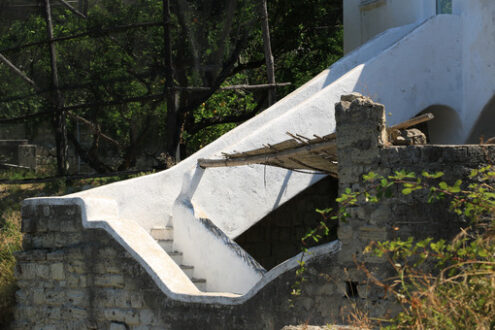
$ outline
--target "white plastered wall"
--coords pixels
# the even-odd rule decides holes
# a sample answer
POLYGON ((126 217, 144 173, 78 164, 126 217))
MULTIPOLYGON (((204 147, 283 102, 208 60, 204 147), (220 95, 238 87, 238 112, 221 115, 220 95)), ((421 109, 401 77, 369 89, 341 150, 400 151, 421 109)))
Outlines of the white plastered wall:
MULTIPOLYGON (((311 97, 340 78, 355 67, 372 59, 416 28, 416 23, 390 30, 345 57, 270 108, 218 139, 172 168, 155 174, 119 182, 71 195, 75 197, 105 198, 116 200, 120 214, 124 218, 133 219, 147 230, 155 226, 161 226, 171 222, 172 206, 180 191, 183 175, 196 167, 197 159, 219 157, 223 151, 233 151, 232 146, 247 138, 246 145, 258 147, 267 142, 273 142, 289 138, 285 134, 291 127, 284 128, 276 123, 283 114, 289 111, 302 102, 318 102, 318 100, 308 101, 311 97), (269 128, 260 133, 262 127, 269 128)), ((243 167, 238 169, 226 168, 219 170, 207 170, 204 176, 205 182, 202 186, 211 186, 200 195, 195 194, 201 207, 209 210, 206 215, 231 237, 235 237, 257 220, 289 199, 303 189, 320 179, 321 176, 313 177, 271 168, 258 167, 253 172, 252 167, 243 167), (215 212, 203 205, 215 204, 215 212), (256 199, 258 203, 249 207, 251 199, 256 199)), ((318 132, 330 132, 334 127, 314 117, 314 121, 304 117, 299 120, 301 125, 308 125, 305 131, 314 134, 309 131, 316 125, 320 127, 318 132)), ((345 86, 337 89, 336 93, 352 91, 355 79, 345 79, 335 86, 345 86)), ((334 99, 319 106, 333 108, 334 99)), ((325 109, 327 119, 333 121, 332 115, 325 109)))
MULTIPOLYGON (((73 195, 84 198, 105 198, 114 201, 120 217, 134 220, 147 231, 153 226, 169 223, 173 204, 179 193, 184 173, 195 169, 198 158, 221 157, 221 152, 241 151, 259 147, 263 144, 278 142, 287 138, 285 132, 298 133, 307 136, 327 134, 335 129, 334 106, 342 94, 358 91, 384 104, 390 116, 386 119, 391 124, 406 120, 433 105, 448 107, 457 113, 462 120, 461 135, 467 136, 483 107, 494 94, 495 76, 493 61, 495 50, 495 2, 491 0, 470 0, 468 4, 459 0, 454 5, 454 11, 458 15, 443 15, 434 17, 419 25, 412 25, 388 31, 354 52, 263 113, 227 134, 171 169, 152 175, 113 184, 73 195)), ((193 205, 231 238, 235 238, 268 213, 321 178, 287 171, 282 169, 254 165, 234 168, 207 169, 201 176, 201 180, 191 195, 190 212, 193 205)), ((95 205, 87 212, 93 214, 105 214, 104 206, 95 205)))
MULTIPOLYGON (((278 142, 287 138, 286 132, 296 133, 306 136, 327 134, 335 129, 334 106, 342 94, 358 91, 386 105, 390 123, 396 123, 407 119, 433 104, 442 104, 456 110, 461 109, 462 97, 459 91, 462 87, 460 24, 459 17, 450 15, 436 16, 421 25, 387 49, 346 73, 338 79, 326 85, 329 73, 325 72, 309 85, 317 85, 311 94, 297 91, 277 105, 221 138, 171 169, 160 173, 129 181, 125 181, 77 194, 79 196, 103 197, 115 199, 119 205, 121 216, 134 219, 145 228, 169 222, 172 204, 179 192, 184 172, 195 168, 197 158, 221 157, 221 152, 241 151, 259 147, 263 144, 278 142)), ((322 177, 296 173, 276 168, 254 165, 239 167, 210 169, 206 170, 192 198, 193 204, 199 207, 211 221, 230 237, 235 238, 267 214, 322 177)), ((358 52, 352 56, 363 55, 358 52)))
POLYGON ((414 22, 421 21, 435 15, 436 11, 436 0, 344 0, 344 52, 347 53, 365 43, 380 33, 394 27, 410 24, 414 22))
MULTIPOLYGON (((464 127, 463 132, 463 143, 467 139, 481 112, 487 104, 495 95, 495 1, 491 0, 454 0, 453 5, 454 14, 459 15, 462 23, 462 38, 463 42, 462 51, 462 73, 463 87, 462 92, 463 96, 462 113, 460 117, 464 127)), ((495 136, 495 123, 493 123, 493 128, 491 136, 495 136)))

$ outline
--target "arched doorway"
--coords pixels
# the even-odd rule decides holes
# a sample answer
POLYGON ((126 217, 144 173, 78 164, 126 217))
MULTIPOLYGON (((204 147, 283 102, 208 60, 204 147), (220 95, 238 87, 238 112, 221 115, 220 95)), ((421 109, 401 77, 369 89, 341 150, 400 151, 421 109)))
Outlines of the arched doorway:
POLYGON ((434 105, 429 107, 417 115, 428 113, 432 113, 435 118, 419 127, 418 128, 424 132, 427 136, 429 143, 436 144, 456 144, 463 143, 462 138, 462 124, 456 111, 447 106, 439 105, 434 105))
POLYGON ((487 140, 495 136, 495 94, 483 109, 471 131, 468 138, 467 143, 473 143, 475 144, 480 143, 482 138, 486 141, 487 140))

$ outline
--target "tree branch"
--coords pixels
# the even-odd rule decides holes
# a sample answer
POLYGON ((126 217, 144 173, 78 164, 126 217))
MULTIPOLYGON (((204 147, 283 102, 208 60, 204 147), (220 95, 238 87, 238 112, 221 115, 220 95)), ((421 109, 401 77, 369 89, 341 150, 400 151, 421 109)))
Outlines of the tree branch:
POLYGON ((54 38, 50 41, 51 40, 45 40, 7 48, 0 50, 0 54, 1 53, 20 50, 25 48, 47 44, 51 42, 56 42, 65 41, 82 37, 87 36, 91 36, 96 37, 105 36, 109 32, 121 32, 136 28, 145 28, 155 26, 161 26, 164 24, 160 22, 146 22, 144 23, 140 23, 132 24, 117 26, 110 28, 106 29, 102 29, 98 27, 88 31, 77 34, 62 37, 54 38))
POLYGON ((32 86, 35 90, 39 90, 35 82, 31 79, 16 66, 11 62, 3 55, 0 52, 0 61, 1 61, 5 64, 15 73, 19 76, 26 82, 32 86))
POLYGON ((103 173, 114 172, 114 169, 108 166, 101 161, 95 156, 91 154, 81 146, 72 132, 68 132, 68 137, 74 146, 77 153, 81 158, 84 161, 90 165, 94 169, 99 173, 103 173))
POLYGON ((67 2, 64 0, 57 0, 61 3, 66 7, 72 12, 78 16, 85 19, 88 17, 82 13, 67 2))
POLYGON ((121 146, 119 142, 115 140, 101 132, 98 126, 94 123, 80 116, 69 111, 68 110, 68 115, 72 118, 84 124, 92 130, 94 134, 98 134, 100 136, 104 139, 113 144, 119 148, 121 148, 121 146))
POLYGON ((204 118, 199 122, 192 125, 186 128, 187 132, 192 135, 196 134, 196 133, 205 128, 215 125, 229 123, 236 123, 245 121, 253 117, 260 111, 267 96, 264 93, 258 101, 257 99, 257 106, 252 110, 248 112, 244 112, 240 114, 231 115, 227 116, 218 116, 210 118, 204 118))

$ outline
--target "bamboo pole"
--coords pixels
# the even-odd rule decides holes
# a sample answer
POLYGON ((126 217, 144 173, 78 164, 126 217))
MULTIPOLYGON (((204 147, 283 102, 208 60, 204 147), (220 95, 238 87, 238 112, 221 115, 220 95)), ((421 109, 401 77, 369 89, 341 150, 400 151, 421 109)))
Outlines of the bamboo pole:
MULTIPOLYGON (((269 25, 269 21, 267 9, 267 4, 266 0, 261 0, 260 8, 262 25, 262 29, 264 48, 265 58, 267 70, 268 84, 275 84, 275 79, 274 58, 272 53, 270 36, 269 25)), ((271 106, 276 100, 276 88, 272 88, 268 90, 268 106, 271 106)))
POLYGON ((66 120, 66 112, 63 110, 64 106, 64 100, 59 87, 59 81, 57 63, 57 54, 54 39, 53 25, 51 11, 50 0, 45 0, 47 31, 50 42, 49 41, 50 61, 51 69, 52 87, 54 90, 54 95, 52 95, 52 103, 55 108, 54 117, 55 132, 57 155, 57 166, 59 175, 66 175, 68 172, 68 146, 66 120))

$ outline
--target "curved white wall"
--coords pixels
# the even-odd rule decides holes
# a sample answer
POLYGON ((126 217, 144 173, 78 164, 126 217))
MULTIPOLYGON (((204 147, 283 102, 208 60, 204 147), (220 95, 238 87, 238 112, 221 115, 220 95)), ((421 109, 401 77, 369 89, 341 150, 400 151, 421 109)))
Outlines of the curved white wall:
MULTIPOLYGON (((471 105, 465 101, 471 99, 472 104, 484 103, 483 98, 493 92, 495 74, 481 79, 469 74, 470 68, 480 75, 491 71, 488 66, 492 58, 486 54, 472 54, 466 49, 466 45, 478 51, 482 48, 483 35, 493 36, 493 25, 489 25, 494 5, 486 7, 490 0, 476 0, 476 6, 469 7, 482 22, 469 27, 468 17, 449 15, 435 16, 419 26, 410 26, 406 37, 401 37, 406 28, 384 34, 342 60, 266 111, 222 137, 171 169, 157 174, 118 183, 76 194, 82 197, 103 197, 113 199, 118 203, 120 214, 124 217, 135 219, 146 229, 170 221, 173 202, 179 193, 183 173, 195 169, 197 158, 208 158, 221 157, 221 152, 242 151, 287 139, 286 132, 296 133, 307 136, 327 134, 335 129, 334 106, 342 94, 358 91, 385 105, 391 124, 406 120, 432 105, 444 105, 456 111, 463 122, 462 133, 467 135, 475 120, 471 105), (467 92, 473 92, 476 86, 483 92, 481 99, 474 95, 467 97, 467 92), (361 62, 366 61, 340 76, 340 72, 361 62), (478 34, 466 37, 467 33, 478 34)), ((240 167, 210 169, 206 170, 192 198, 193 204, 201 209, 210 220, 231 238, 235 238, 263 217, 302 190, 319 180, 321 176, 314 176, 292 172, 277 168, 255 165, 240 167)), ((495 38, 486 43, 488 50, 495 49, 495 38)))
MULTIPOLYGON (((433 105, 441 105, 458 114, 461 124, 455 122, 459 135, 455 137, 440 136, 446 142, 464 142, 483 108, 495 93, 495 0, 454 0, 454 14, 436 16, 419 25, 414 24, 390 30, 353 52, 263 113, 228 133, 171 169, 152 175, 120 182, 72 195, 80 198, 85 212, 93 218, 100 219, 101 226, 111 222, 113 227, 126 232, 125 219, 131 219, 147 232, 151 227, 171 223, 174 202, 179 194, 181 184, 185 184, 186 198, 178 197, 173 222, 177 229, 176 243, 185 251, 185 260, 189 259, 208 280, 221 278, 229 266, 242 270, 244 266, 242 261, 223 246, 197 223, 199 210, 230 238, 235 238, 267 214, 321 178, 321 175, 308 175, 260 165, 202 170, 198 181, 190 187, 188 181, 183 179, 184 174, 195 170, 197 159, 220 157, 222 152, 243 151, 287 139, 286 132, 308 136, 327 134, 335 130, 334 105, 342 95, 357 91, 385 104, 388 115, 387 122, 393 124, 406 120, 433 105), (220 259, 231 260, 222 265, 222 272, 215 273, 211 265, 220 259), (187 244, 199 236, 203 242, 199 245, 187 244), (105 203, 93 202, 101 200, 110 201, 105 203)), ((216 289, 226 288, 231 291, 245 293, 259 278, 258 274, 249 274, 245 279, 241 273, 228 278, 229 287, 212 282, 216 289), (247 283, 245 287, 238 287, 240 282, 247 283)))
MULTIPOLYGON (((286 112, 337 80, 348 71, 376 56, 412 31, 417 26, 415 24, 393 29, 375 38, 372 43, 367 44, 340 60, 307 83, 262 113, 231 131, 172 168, 162 172, 138 178, 123 181, 71 195, 84 198, 88 197, 113 199, 118 203, 119 211, 122 217, 133 219, 147 230, 155 226, 162 226, 171 221, 172 205, 180 190, 183 174, 194 169, 198 158, 206 158, 217 157, 230 146, 250 136, 251 145, 257 147, 270 140, 271 131, 266 129, 262 135, 257 129, 275 121, 286 112)), ((249 166, 241 169, 224 169, 220 171, 209 170, 205 177, 213 176, 209 181, 215 189, 223 190, 221 185, 228 186, 233 185, 232 189, 228 188, 228 192, 218 196, 216 191, 208 192, 204 202, 219 205, 214 206, 225 214, 234 212, 238 204, 243 204, 246 209, 251 197, 245 198, 255 192, 260 192, 253 198, 258 200, 258 209, 261 213, 252 214, 241 209, 235 220, 238 221, 240 217, 247 217, 249 221, 238 226, 222 219, 216 220, 224 223, 222 229, 226 230, 230 237, 234 237, 249 227, 250 223, 283 203, 302 189, 317 181, 320 177, 313 178, 306 175, 289 174, 285 171, 272 168, 258 168, 255 176, 251 176, 249 185, 245 186, 243 180, 238 182, 238 178, 244 177, 246 172, 251 172, 249 166), (266 174, 268 190, 265 190, 264 178, 266 174), (288 190, 280 189, 290 183, 288 190), (273 196, 271 200, 265 196, 273 196)), ((290 127, 275 137, 286 139, 285 133, 290 127)), ((304 117, 301 123, 307 122, 309 127, 314 125, 304 117)), ((327 126, 323 132, 329 132, 333 126, 327 126)), ((207 214, 213 220, 217 214, 207 214)), ((352 83, 345 91, 352 89, 352 83)), ((325 103, 332 108, 333 104, 325 103)))
MULTIPOLYGON (((491 0, 454 0, 453 7, 453 12, 460 16, 463 42, 462 53, 462 60, 463 64, 462 79, 464 83, 462 91, 463 97, 463 110, 461 118, 465 128, 463 138, 464 142, 468 139, 471 129, 475 124, 481 112, 489 102, 495 94, 495 1, 491 0)), ((492 133, 495 135, 495 123, 492 133)))

